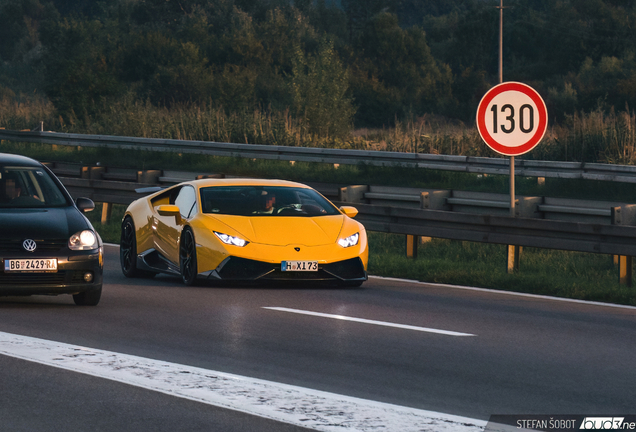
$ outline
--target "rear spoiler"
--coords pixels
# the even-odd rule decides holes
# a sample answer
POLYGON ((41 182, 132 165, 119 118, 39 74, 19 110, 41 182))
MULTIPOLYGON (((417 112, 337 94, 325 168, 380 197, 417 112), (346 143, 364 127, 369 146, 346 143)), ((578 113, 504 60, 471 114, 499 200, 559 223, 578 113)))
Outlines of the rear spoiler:
POLYGON ((157 192, 165 189, 165 187, 159 186, 151 186, 153 187, 149 187, 139 188, 135 189, 135 192, 142 194, 149 194, 157 192))

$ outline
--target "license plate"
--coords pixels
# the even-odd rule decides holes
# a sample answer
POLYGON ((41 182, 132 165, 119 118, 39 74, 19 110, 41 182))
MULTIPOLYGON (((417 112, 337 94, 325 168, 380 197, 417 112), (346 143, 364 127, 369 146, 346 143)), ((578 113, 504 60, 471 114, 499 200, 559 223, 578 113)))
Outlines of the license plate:
POLYGON ((281 266, 281 271, 318 271, 318 261, 282 261, 281 266))
POLYGON ((57 272, 57 259, 5 259, 4 264, 4 271, 7 272, 31 273, 42 272, 57 272))

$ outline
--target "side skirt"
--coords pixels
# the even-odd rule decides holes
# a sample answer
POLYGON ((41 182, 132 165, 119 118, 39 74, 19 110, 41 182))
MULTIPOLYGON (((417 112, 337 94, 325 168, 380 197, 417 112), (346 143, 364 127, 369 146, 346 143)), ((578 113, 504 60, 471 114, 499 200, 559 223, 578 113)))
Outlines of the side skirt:
POLYGON ((180 271, 179 267, 170 261, 154 249, 150 249, 138 255, 138 259, 137 264, 139 269, 148 271, 172 274, 178 276, 180 275, 180 271))

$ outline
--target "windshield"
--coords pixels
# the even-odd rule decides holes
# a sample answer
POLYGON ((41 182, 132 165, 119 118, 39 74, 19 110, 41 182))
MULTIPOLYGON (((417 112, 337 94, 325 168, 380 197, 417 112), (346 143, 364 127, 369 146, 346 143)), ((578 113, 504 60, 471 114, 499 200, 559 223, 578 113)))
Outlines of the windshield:
POLYGON ((219 186, 202 188, 200 192, 203 213, 248 216, 293 216, 310 217, 340 214, 337 208, 313 189, 271 186, 219 186))
POLYGON ((64 195, 44 169, 36 167, 12 167, 6 166, 0 168, 0 208, 36 208, 62 206, 68 205, 64 195))

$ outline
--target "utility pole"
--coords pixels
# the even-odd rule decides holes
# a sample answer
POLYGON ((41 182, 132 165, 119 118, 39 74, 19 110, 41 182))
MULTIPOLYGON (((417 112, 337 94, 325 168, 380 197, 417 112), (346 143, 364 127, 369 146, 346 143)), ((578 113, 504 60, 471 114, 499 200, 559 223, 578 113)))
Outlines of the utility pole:
POLYGON ((503 83, 503 11, 504 7, 503 4, 503 0, 500 0, 500 6, 498 7, 499 11, 500 18, 499 23, 499 83, 503 83))
MULTIPOLYGON (((499 83, 503 83, 503 13, 504 9, 503 0, 500 0, 500 4, 497 8, 499 9, 499 83)), ((516 214, 515 181, 515 157, 511 155, 510 160, 510 217, 514 218, 516 214)), ((508 245, 507 262, 507 272, 512 273, 518 270, 519 266, 519 258, 520 250, 519 246, 512 245, 508 245)))

